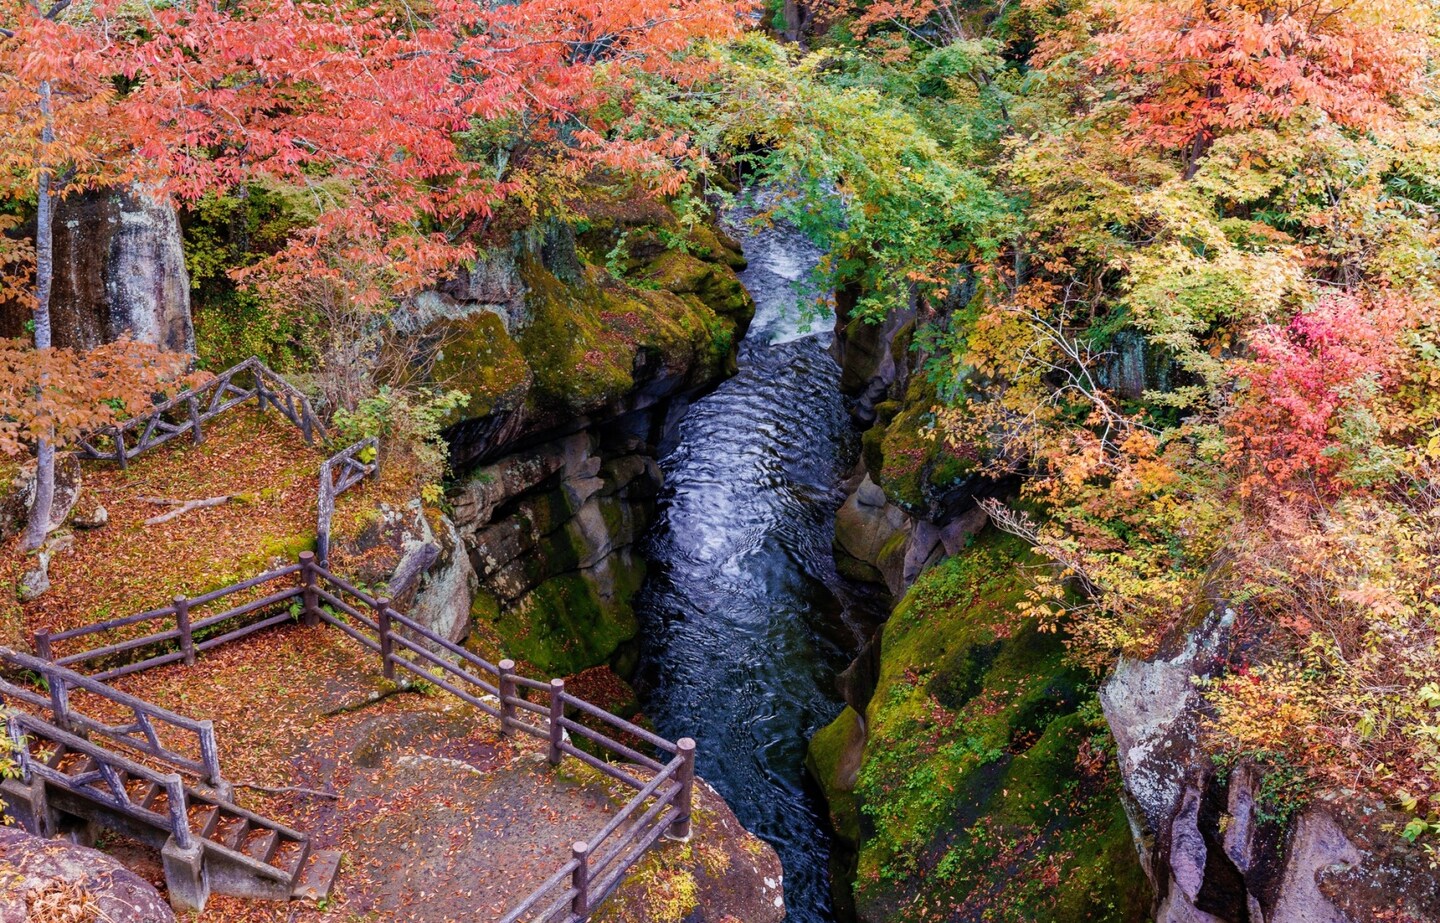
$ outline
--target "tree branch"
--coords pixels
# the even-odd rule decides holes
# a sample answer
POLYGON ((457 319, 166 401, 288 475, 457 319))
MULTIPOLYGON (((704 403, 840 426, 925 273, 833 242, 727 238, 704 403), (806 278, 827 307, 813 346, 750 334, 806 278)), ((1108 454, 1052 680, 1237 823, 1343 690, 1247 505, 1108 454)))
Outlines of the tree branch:
POLYGON ((219 506, 233 499, 231 495, 223 495, 204 499, 187 500, 153 497, 142 497, 138 499, 144 502, 163 506, 167 505, 177 507, 169 512, 143 520, 145 525, 156 525, 169 521, 195 509, 208 508, 219 506))

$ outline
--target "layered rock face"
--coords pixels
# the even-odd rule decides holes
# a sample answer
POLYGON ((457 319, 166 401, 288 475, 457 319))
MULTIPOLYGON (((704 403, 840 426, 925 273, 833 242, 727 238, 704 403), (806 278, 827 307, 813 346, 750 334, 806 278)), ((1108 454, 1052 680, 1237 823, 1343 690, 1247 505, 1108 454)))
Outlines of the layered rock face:
POLYGON ((411 302, 399 321, 430 350, 434 381, 464 391, 471 400, 447 430, 457 477, 449 499, 458 536, 478 580, 471 611, 497 634, 503 649, 542 672, 561 676, 606 663, 625 674, 631 666, 629 643, 639 628, 629 602, 644 577, 644 564, 633 547, 651 521, 660 486, 659 447, 690 399, 734 371, 734 344, 743 334, 755 309, 733 271, 744 263, 736 244, 708 227, 685 230, 665 210, 595 210, 577 237, 566 228, 551 228, 537 244, 490 252, 459 277, 411 302))
POLYGON ((933 386, 918 371, 925 357, 912 349, 915 312, 898 312, 878 325, 847 317, 842 296, 836 325, 835 354, 842 368, 841 389, 851 401, 852 419, 864 431, 862 456, 847 485, 848 498, 837 513, 835 547, 837 567, 850 578, 884 585, 897 600, 924 570, 947 555, 955 554, 986 521, 977 499, 1007 493, 1014 486, 984 477, 975 471, 979 456, 952 453, 924 435, 925 419, 936 402, 933 386))
POLYGON ((1440 919, 1440 876, 1423 849, 1406 843, 1396 834, 1408 818, 1357 792, 1326 792, 1290 810, 1275 803, 1269 768, 1243 763, 1228 769, 1218 768, 1197 742, 1206 710, 1196 680, 1211 676, 1226 660, 1230 617, 1216 615, 1177 645, 1149 660, 1122 660, 1100 693, 1105 715, 1116 740, 1136 848, 1156 895, 1155 923, 1356 923, 1381 920, 1415 921, 1440 919))
MULTIPOLYGON (((88 349, 128 334, 135 340, 175 351, 194 352, 195 344, 190 309, 190 288, 177 210, 135 189, 104 189, 71 196, 58 203, 55 219, 55 281, 51 306, 55 346, 88 349)), ((24 335, 29 312, 22 304, 0 303, 0 334, 11 338, 24 335)))

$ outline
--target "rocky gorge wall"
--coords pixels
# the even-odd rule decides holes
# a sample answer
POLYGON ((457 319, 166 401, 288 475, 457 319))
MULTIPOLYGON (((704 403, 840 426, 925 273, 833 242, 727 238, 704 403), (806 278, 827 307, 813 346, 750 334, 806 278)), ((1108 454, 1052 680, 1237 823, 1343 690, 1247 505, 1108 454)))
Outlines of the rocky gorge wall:
MULTIPOLYGON (((1287 801, 1285 767, 1217 760, 1200 742, 1208 711, 1202 685, 1233 657, 1232 614, 1216 615, 1148 660, 1121 660, 1103 681, 1067 665, 1059 636, 1040 634, 1013 615, 1030 554, 1018 541, 989 529, 973 504, 976 484, 965 458, 946 459, 917 437, 935 397, 919 371, 925 357, 911 347, 913 318, 902 314, 876 326, 841 320, 837 345, 856 424, 865 428, 863 457, 837 518, 836 557, 846 574, 884 584, 898 602, 876 639, 840 680, 849 707, 810 744, 810 767, 826 793, 837 830, 854 852, 844 857, 858 920, 1153 920, 1157 923, 1347 923, 1440 920, 1440 877, 1427 850, 1398 836, 1409 817, 1357 791, 1323 791, 1287 801)), ((1102 378, 1123 397, 1169 387, 1178 373, 1139 336, 1121 332, 1102 378)), ((1014 485, 981 486, 980 493, 1003 494, 1014 485)))
POLYGON ((629 673, 638 626, 630 601, 644 578, 644 563, 633 547, 652 519, 661 484, 658 449, 689 401, 733 372, 736 346, 755 309, 734 271, 745 263, 735 242, 705 225, 684 229, 665 208, 596 204, 573 227, 550 227, 540 240, 487 254, 461 277, 412 301, 399 321, 431 350, 435 382, 466 392, 470 401, 446 429, 456 476, 447 497, 456 543, 474 577, 466 615, 496 637, 502 650, 547 675, 569 675, 601 664, 629 673))
POLYGON ((809 767, 826 794, 836 831, 849 850, 837 857, 837 887, 860 923, 917 919, 1035 921, 1146 920, 1151 891, 1134 849, 1092 677, 1066 663, 1063 640, 1015 617, 1015 605, 1025 588, 1022 567, 1033 562, 1023 543, 990 529, 977 499, 1013 492, 1013 485, 979 477, 975 459, 945 450, 922 434, 937 396, 923 370, 925 355, 912 347, 915 316, 907 312, 875 325, 846 317, 842 298, 835 346, 856 426, 863 427, 862 456, 837 516, 834 549, 842 573, 884 586, 896 601, 891 617, 839 682, 848 707, 810 742, 809 767))
POLYGON ((1106 719, 1115 739, 1136 850, 1155 892, 1155 923, 1360 923, 1365 920, 1410 923, 1440 919, 1440 877, 1428 852, 1398 836, 1409 817, 1355 790, 1318 792, 1299 802, 1288 802, 1281 790, 1284 769, 1245 761, 1221 766, 1200 746, 1201 725, 1209 712, 1201 694, 1201 681, 1215 675, 1231 656, 1233 613, 1218 614, 1149 660, 1121 660, 1100 692, 1106 719))

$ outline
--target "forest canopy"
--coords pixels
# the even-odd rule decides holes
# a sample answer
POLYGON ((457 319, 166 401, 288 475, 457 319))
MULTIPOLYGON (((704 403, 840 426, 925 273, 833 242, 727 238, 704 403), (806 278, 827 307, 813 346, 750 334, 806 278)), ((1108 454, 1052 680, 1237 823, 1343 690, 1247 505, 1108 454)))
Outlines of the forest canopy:
MULTIPOLYGON (((1074 658, 1102 669, 1119 656, 1151 656, 1216 611, 1235 621, 1237 661, 1209 690, 1213 751, 1293 768, 1308 784, 1366 785, 1426 819, 1440 807, 1440 387, 1440 226, 1440 115, 1434 90, 1436 10, 1413 0, 1331 4, 1316 0, 1023 0, 998 4, 894 0, 802 7, 808 48, 745 29, 753 10, 730 0, 663 0, 358 6, 259 0, 214 4, 3 2, 0 23, 0 222, 12 229, 51 198, 114 183, 138 183, 204 217, 269 207, 282 214, 271 242, 224 266, 226 277, 271 314, 337 301, 369 318, 515 232, 573 218, 573 204, 600 186, 667 200, 682 215, 725 202, 736 177, 781 192, 765 217, 791 220, 827 248, 820 281, 858 316, 875 320, 910 310, 936 398, 923 430, 944 453, 1024 485, 1015 501, 989 507, 999 525, 1028 539, 1053 566, 1037 571, 1023 614, 1067 635, 1074 658)), ((45 301, 46 257, 19 235, 0 236, 0 296, 45 301)), ((30 444, 64 437, 48 423, 28 430, 30 444)), ((916 502, 895 484, 884 484, 899 505, 916 502)))

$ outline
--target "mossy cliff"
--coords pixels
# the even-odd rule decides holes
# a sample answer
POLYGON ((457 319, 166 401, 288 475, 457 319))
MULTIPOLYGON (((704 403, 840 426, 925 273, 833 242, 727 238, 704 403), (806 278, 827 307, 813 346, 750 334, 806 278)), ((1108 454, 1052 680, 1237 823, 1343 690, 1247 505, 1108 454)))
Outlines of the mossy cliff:
POLYGON ((926 367, 929 357, 917 337, 914 311, 900 311, 875 324, 855 315, 847 308, 856 300, 853 291, 839 293, 834 351, 841 368, 840 388, 850 401, 852 419, 862 431, 862 454, 847 484, 849 497, 837 512, 834 547, 839 571, 854 579, 881 584, 897 599, 925 568, 959 549, 984 520, 976 505, 981 497, 1005 495, 1013 486, 980 474, 985 446, 953 447, 932 436, 933 409, 940 401, 936 385, 926 367))
POLYGON ((457 476, 449 495, 459 530, 480 581, 471 611, 506 652, 541 672, 563 675, 606 663, 625 673, 637 624, 629 602, 643 578, 644 564, 631 548, 651 520, 660 484, 658 445, 690 399, 734 372, 736 346, 755 309, 734 272, 745 264, 737 245, 711 226, 684 227, 663 205, 603 200, 576 205, 577 218, 518 238, 509 249, 491 250, 466 271, 413 301, 398 320, 429 346, 435 382, 464 391, 471 399, 447 429, 457 476))
POLYGON ((932 409, 939 401, 913 315, 902 312, 874 325, 849 315, 847 293, 841 293, 835 350, 855 423, 863 430, 861 456, 836 519, 835 555, 841 573, 885 586, 895 600, 893 614, 841 682, 849 706, 810 742, 809 768, 824 790, 843 848, 837 851, 837 889, 860 923, 899 923, 912 920, 1137 921, 1148 919, 1152 892, 1139 863, 1124 808, 1111 740, 1096 697, 1097 678, 1077 670, 1066 660, 1063 638, 1018 618, 1015 605, 1025 591, 1023 568, 1034 563, 1023 543, 989 528, 977 501, 1014 490, 978 474, 984 446, 965 452, 929 437, 932 409))
POLYGON ((1019 541, 986 529, 969 548, 926 571, 906 594, 883 629, 873 694, 860 712, 850 707, 811 741, 810 768, 825 790, 838 833, 853 846, 855 917, 864 923, 934 920, 1078 921, 1087 920, 1136 921, 1148 919, 1151 892, 1137 859, 1122 804, 1110 738, 1096 703, 1093 678, 1066 664, 1063 640, 1015 617, 1015 604, 1024 591, 1020 567, 1031 562, 1019 541))

